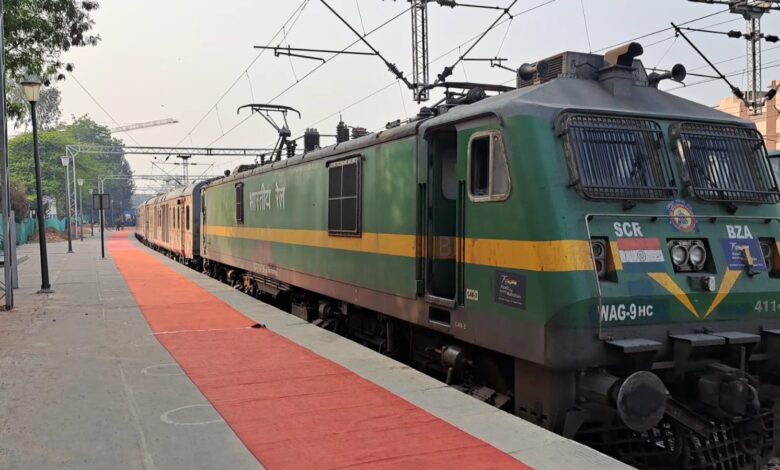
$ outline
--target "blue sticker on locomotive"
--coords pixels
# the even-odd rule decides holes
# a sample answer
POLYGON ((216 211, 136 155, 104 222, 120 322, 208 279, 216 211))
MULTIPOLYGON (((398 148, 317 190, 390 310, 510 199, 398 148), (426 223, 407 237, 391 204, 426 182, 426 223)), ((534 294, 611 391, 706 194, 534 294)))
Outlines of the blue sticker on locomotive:
POLYGON ((755 271, 765 271, 767 270, 759 241, 751 239, 742 239, 737 238, 733 239, 721 239, 721 243, 728 268, 734 270, 741 270, 746 268, 751 265, 755 271), (751 261, 748 264, 748 255, 751 261))
POLYGON ((526 290, 527 284, 525 276, 511 272, 497 270, 495 274, 495 302, 507 306, 524 310, 526 309, 526 290))
POLYGON ((683 233, 689 233, 698 231, 698 226, 692 206, 687 202, 683 200, 675 200, 668 203, 666 207, 666 213, 669 218, 669 223, 675 231, 683 233))

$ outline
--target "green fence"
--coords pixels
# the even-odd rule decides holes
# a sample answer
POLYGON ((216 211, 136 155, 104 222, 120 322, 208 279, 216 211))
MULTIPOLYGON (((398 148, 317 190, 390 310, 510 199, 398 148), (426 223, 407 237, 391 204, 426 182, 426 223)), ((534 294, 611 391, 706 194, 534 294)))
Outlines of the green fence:
MULTIPOLYGON (((38 225, 36 219, 28 218, 16 223, 16 229, 17 245, 20 245, 28 243, 37 229, 38 225)), ((45 219, 45 229, 52 228, 61 232, 65 232, 67 223, 67 218, 61 219, 45 219)), ((0 249, 3 249, 5 241, 4 236, 4 230, 5 222, 3 216, 0 214, 0 249)), ((74 224, 79 222, 81 218, 73 219, 74 224)))

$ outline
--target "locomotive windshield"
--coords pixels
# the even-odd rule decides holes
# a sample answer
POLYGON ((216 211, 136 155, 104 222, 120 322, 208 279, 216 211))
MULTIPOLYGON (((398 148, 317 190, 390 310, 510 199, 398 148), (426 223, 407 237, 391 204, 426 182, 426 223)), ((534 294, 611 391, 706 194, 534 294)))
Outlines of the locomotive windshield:
POLYGON ((762 137, 755 129, 739 127, 693 123, 682 123, 678 129, 678 150, 687 170, 689 183, 695 194, 702 200, 755 203, 780 203, 780 193, 769 162, 766 149, 762 137))
POLYGON ((674 195, 675 185, 661 129, 654 121, 640 119, 587 115, 569 115, 562 122, 562 130, 566 144, 567 156, 573 184, 585 196, 594 199, 606 199, 657 200, 670 199, 674 195))

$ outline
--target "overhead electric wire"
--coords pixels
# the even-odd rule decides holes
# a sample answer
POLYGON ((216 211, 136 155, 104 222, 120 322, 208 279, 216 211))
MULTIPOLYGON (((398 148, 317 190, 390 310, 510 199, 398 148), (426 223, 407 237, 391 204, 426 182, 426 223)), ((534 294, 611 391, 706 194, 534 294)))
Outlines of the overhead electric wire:
MULTIPOLYGON (((720 76, 711 78, 688 84, 680 85, 666 90, 664 91, 671 92, 680 89, 687 88, 717 81, 722 79, 720 76)), ((762 66, 760 70, 762 71, 778 67, 780 67, 780 59, 766 63, 762 66)), ((729 77, 735 77, 745 73, 746 69, 741 69, 736 71, 725 73, 724 76, 729 77)))
MULTIPOLYGON (((109 117, 116 126, 121 126, 114 117, 102 105, 76 77, 72 72, 68 72, 71 77, 76 83, 87 95, 103 112, 107 117, 109 117)), ((121 133, 123 133, 129 137, 136 145, 141 146, 137 141, 131 134, 125 131, 121 133)))
MULTIPOLYGON (((664 32, 673 30, 673 27, 668 27, 648 33, 614 44, 595 50, 596 53, 606 51, 622 45, 656 35, 664 32)), ((730 12, 730 10, 726 9, 696 18, 679 23, 679 26, 682 26, 725 13, 730 12)))
MULTIPOLYGON (((558 0, 548 0, 544 2, 527 9, 514 14, 509 18, 505 19, 497 24, 496 26, 499 26, 508 22, 512 21, 517 17, 535 10, 552 3, 556 2, 558 0)), ((462 49, 462 47, 468 44, 473 41, 477 40, 481 35, 481 33, 470 38, 464 42, 445 52, 435 58, 429 62, 431 64, 437 62, 447 56, 454 52, 462 49)))
MULTIPOLYGON (((398 80, 394 80, 345 107, 340 108, 336 111, 316 122, 308 124, 306 127, 313 127, 339 114, 344 111, 353 107, 375 96, 398 82, 398 80)), ((466 45, 480 37, 482 34, 477 34, 450 50, 436 57, 429 62, 433 64, 441 60, 453 52, 457 51, 466 45)), ((549 0, 522 11, 512 14, 512 17, 501 22, 499 25, 504 23, 511 22, 516 18, 530 12, 556 1, 557 0, 549 0)), ((304 134, 300 133, 297 138, 304 134)))
MULTIPOLYGON (((353 107, 375 96, 384 91, 388 88, 401 82, 396 79, 350 104, 346 106, 315 122, 308 124, 306 128, 314 127, 331 118, 338 115, 344 111, 353 107)), ((518 17, 547 5, 557 0, 548 0, 546 1, 516 13, 510 18, 504 20, 496 26, 509 22, 511 23, 514 19, 518 17)), ((430 64, 440 61, 453 52, 457 51, 461 48, 480 37, 482 34, 477 34, 450 50, 438 56, 430 61, 430 64)), ((301 137, 304 133, 300 132, 295 138, 296 139, 301 137)), ((238 159, 227 162, 229 163, 236 161, 238 159)))
MULTIPOLYGON (((204 114, 196 123, 179 141, 175 146, 178 146, 197 129, 214 109, 242 79, 246 73, 248 78, 248 71, 261 57, 264 53, 264 50, 260 50, 257 54, 242 71, 226 90, 208 110, 204 114)), ((311 0, 303 0, 296 8, 270 40, 268 42, 268 47, 281 33, 286 37, 290 31, 285 27, 291 22, 296 23, 301 14, 311 0)))
POLYGON ((451 75, 457 65, 461 63, 466 56, 497 26, 501 23, 504 16, 509 16, 510 20, 513 16, 510 11, 519 0, 513 0, 512 2, 486 30, 480 34, 476 40, 469 46, 465 53, 461 54, 453 64, 445 67, 441 74, 439 74, 433 85, 429 85, 428 89, 443 82, 451 75))
MULTIPOLYGON (((354 41, 319 64, 295 82, 280 92, 274 97, 267 101, 267 103, 272 103, 285 94, 304 80, 309 77, 332 60, 339 56, 343 52, 347 50, 362 41, 362 38, 354 41)), ((367 37, 385 27, 411 10, 411 6, 403 11, 395 15, 367 33, 364 37, 367 37)), ((249 114, 232 127, 206 146, 211 146, 242 125, 252 117, 252 114, 249 114)))
POLYGON ((587 42, 588 42, 589 49, 589 53, 592 52, 592 48, 588 24, 585 7, 584 0, 580 0, 581 6, 582 15, 583 19, 587 42))
POLYGON ((334 9, 324 0, 320 0, 322 4, 326 6, 331 12, 359 38, 359 41, 363 42, 373 53, 383 61, 388 68, 396 77, 404 82, 410 89, 414 89, 415 87, 404 75, 395 64, 390 62, 383 56, 379 50, 366 40, 367 34, 362 35, 352 26, 334 9))

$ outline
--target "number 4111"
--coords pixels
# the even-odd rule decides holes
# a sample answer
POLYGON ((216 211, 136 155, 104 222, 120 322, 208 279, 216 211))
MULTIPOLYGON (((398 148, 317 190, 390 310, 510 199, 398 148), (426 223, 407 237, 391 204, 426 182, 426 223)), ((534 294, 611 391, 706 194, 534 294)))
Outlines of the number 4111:
POLYGON ((759 300, 755 306, 755 311, 760 312, 777 312, 780 308, 780 303, 775 300, 759 300))

